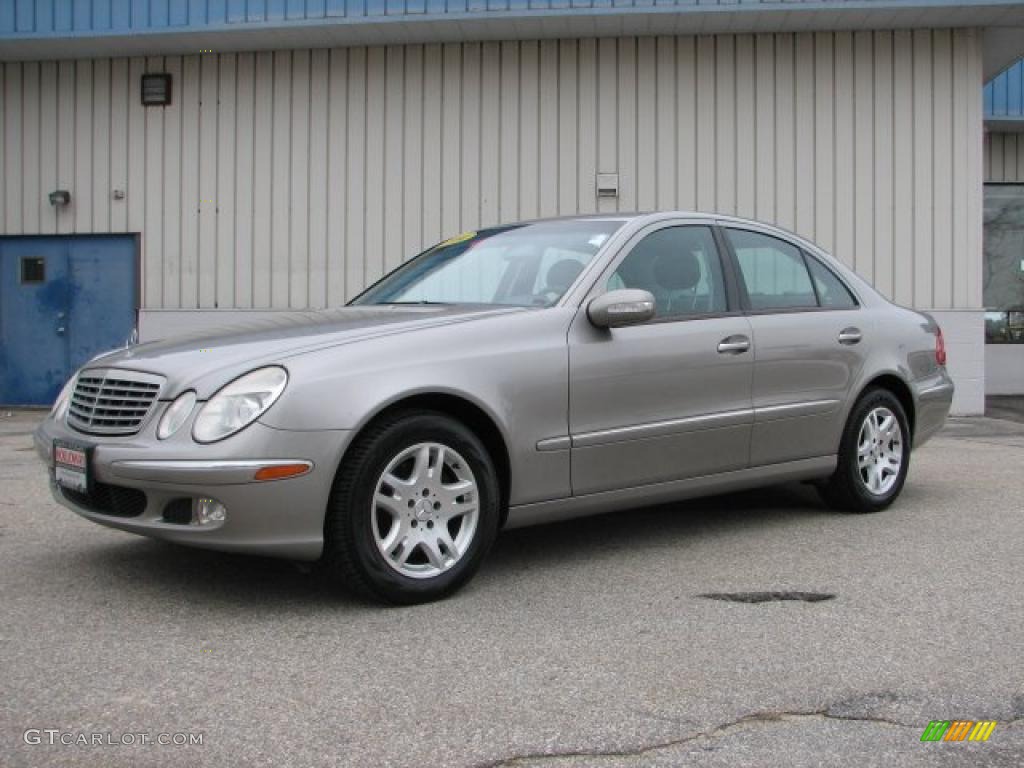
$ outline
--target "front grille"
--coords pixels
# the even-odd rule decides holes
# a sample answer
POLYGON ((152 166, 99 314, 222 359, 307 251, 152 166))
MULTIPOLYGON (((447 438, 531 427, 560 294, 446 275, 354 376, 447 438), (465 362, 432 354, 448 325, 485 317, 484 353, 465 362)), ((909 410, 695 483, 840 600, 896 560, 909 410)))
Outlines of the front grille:
POLYGON ((95 482, 88 494, 63 487, 59 488, 66 499, 77 505, 98 513, 121 517, 134 517, 140 515, 146 508, 147 500, 144 492, 137 489, 95 482))
POLYGON ((79 375, 70 402, 67 418, 67 424, 81 433, 108 435, 125 435, 137 433, 157 398, 163 381, 162 377, 138 372, 109 369, 105 370, 86 370, 79 375))

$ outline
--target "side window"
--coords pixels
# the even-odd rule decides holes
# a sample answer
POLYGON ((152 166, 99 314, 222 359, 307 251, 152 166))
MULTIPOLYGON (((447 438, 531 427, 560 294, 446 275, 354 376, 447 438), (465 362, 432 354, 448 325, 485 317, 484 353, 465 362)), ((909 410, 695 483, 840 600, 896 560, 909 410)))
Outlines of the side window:
POLYGON ((848 289, 834 273, 812 256, 807 256, 806 261, 817 291, 821 306, 836 309, 850 309, 857 307, 857 302, 848 289))
POLYGON ((780 239, 759 233, 744 230, 726 229, 727 235, 736 253, 741 273, 753 310, 793 309, 819 306, 801 251, 794 246, 780 239))
POLYGON ((650 234, 640 241, 623 260, 608 281, 607 289, 629 288, 646 290, 654 295, 656 302, 656 318, 667 318, 726 312, 728 308, 720 258, 710 228, 703 226, 681 226, 661 229, 650 234))

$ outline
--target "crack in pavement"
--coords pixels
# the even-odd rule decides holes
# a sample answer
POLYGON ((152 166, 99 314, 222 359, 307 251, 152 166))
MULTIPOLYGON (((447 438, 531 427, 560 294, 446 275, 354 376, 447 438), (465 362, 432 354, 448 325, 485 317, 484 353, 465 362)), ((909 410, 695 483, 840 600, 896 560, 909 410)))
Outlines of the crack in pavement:
POLYGON ((763 723, 778 723, 795 720, 808 719, 837 720, 872 723, 894 727, 920 729, 919 723, 910 724, 879 716, 831 714, 832 707, 819 710, 797 711, 772 711, 756 712, 719 725, 711 729, 684 736, 622 750, 570 750, 551 752, 526 753, 477 764, 473 768, 503 768, 531 761, 583 758, 621 758, 640 757, 650 753, 702 740, 716 739, 752 724, 763 723))

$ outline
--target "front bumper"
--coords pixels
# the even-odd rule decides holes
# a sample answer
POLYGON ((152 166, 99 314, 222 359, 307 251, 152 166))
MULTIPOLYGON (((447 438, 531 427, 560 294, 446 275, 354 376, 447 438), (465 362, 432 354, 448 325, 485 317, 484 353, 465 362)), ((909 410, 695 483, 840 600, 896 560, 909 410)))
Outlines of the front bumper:
POLYGON ((197 547, 315 561, 322 553, 324 516, 335 472, 351 433, 342 430, 292 431, 272 428, 256 422, 238 434, 214 444, 200 445, 192 442, 185 427, 169 440, 159 442, 154 435, 156 417, 138 434, 119 438, 88 436, 48 417, 34 434, 35 449, 48 468, 52 494, 57 501, 87 519, 117 529, 197 547), (91 448, 89 475, 98 488, 114 488, 118 494, 129 488, 132 499, 145 498, 126 515, 123 510, 99 510, 86 497, 57 487, 54 477, 53 445, 55 438, 91 448), (209 497, 227 506, 226 520, 202 525, 170 521, 165 515, 174 501, 209 497), (308 462, 307 473, 281 480, 255 481, 254 474, 262 465, 308 462))

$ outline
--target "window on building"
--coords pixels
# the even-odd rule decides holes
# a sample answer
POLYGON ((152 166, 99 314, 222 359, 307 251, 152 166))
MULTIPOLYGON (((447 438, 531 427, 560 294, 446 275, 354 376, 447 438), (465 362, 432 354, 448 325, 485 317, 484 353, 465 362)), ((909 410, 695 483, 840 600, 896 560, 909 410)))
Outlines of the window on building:
POLYGON ((608 290, 624 288, 648 290, 655 298, 656 318, 660 319, 727 312, 727 302, 722 267, 711 229, 703 226, 684 226, 660 229, 644 237, 622 261, 608 281, 608 290))
POLYGON ((986 310, 986 342, 991 343, 1024 343, 1024 184, 986 184, 984 192, 984 230, 983 299, 986 310))
POLYGON ((777 238, 754 232, 744 230, 726 229, 737 258, 752 310, 769 310, 810 308, 818 306, 817 297, 801 252, 796 247, 777 238))
POLYGON ((45 259, 42 257, 23 257, 21 260, 21 284, 36 284, 45 282, 45 259))

